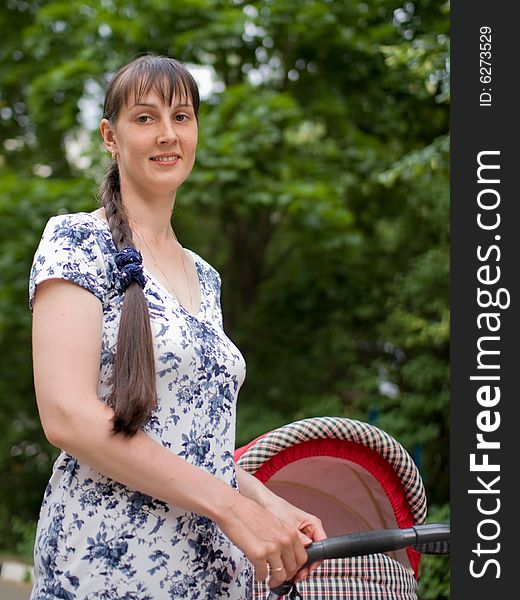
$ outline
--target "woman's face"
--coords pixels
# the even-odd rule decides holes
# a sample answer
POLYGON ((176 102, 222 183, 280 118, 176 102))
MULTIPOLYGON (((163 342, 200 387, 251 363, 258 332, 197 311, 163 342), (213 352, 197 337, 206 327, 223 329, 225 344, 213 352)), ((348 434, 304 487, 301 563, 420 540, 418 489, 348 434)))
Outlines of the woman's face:
POLYGON ((173 97, 171 105, 167 106, 155 92, 152 91, 137 102, 131 99, 121 110, 115 125, 111 126, 105 118, 100 127, 107 149, 116 153, 120 176, 122 190, 131 190, 146 198, 151 194, 170 195, 186 180, 194 165, 198 135, 197 121, 191 101, 183 98, 173 97))

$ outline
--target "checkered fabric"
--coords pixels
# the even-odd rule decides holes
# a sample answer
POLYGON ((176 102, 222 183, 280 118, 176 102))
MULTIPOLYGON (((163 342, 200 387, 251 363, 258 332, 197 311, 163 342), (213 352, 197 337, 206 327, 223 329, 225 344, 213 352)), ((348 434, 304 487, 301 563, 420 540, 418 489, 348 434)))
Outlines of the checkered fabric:
MULTIPOLYGON (((405 449, 391 436, 377 427, 360 421, 336 417, 316 417, 295 422, 273 430, 252 444, 238 460, 238 464, 247 471, 254 474, 266 461, 290 446, 316 439, 336 439, 347 440, 367 447, 377 452, 391 465, 401 481, 416 524, 424 523, 427 508, 425 491, 418 469, 405 449)), ((417 600, 417 582, 412 571, 385 554, 374 555, 324 561, 321 566, 297 587, 304 600, 348 599, 355 600, 417 600)), ((268 597, 268 587, 262 583, 255 583, 254 600, 262 600, 268 597)))
MULTIPOLYGON (((369 556, 358 557, 347 559, 332 559, 326 561, 303 582, 297 584, 297 589, 304 600, 348 600, 417 600, 417 584, 412 571, 408 570, 396 561, 384 554, 377 554, 369 556)), ((263 600, 268 597, 269 589, 265 583, 255 583, 254 590, 254 600, 263 600)))
POLYGON ((423 483, 417 468, 410 456, 400 443, 387 433, 373 425, 363 422, 346 418, 336 417, 316 417, 298 421, 285 425, 270 432, 255 442, 237 461, 239 465, 247 471, 254 474, 265 462, 281 451, 290 446, 311 440, 320 439, 339 439, 348 440, 365 446, 379 453, 394 469, 401 481, 406 494, 415 523, 419 524, 425 521, 427 508, 426 497, 423 483))

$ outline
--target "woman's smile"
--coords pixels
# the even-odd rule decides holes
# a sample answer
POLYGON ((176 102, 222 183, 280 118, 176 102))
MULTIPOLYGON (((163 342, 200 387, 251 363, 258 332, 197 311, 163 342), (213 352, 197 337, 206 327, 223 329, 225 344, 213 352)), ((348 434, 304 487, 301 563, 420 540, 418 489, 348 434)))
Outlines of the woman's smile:
POLYGON ((169 167, 177 165, 181 158, 178 154, 174 153, 167 153, 169 154, 164 154, 153 156, 150 160, 156 163, 161 167, 169 167))

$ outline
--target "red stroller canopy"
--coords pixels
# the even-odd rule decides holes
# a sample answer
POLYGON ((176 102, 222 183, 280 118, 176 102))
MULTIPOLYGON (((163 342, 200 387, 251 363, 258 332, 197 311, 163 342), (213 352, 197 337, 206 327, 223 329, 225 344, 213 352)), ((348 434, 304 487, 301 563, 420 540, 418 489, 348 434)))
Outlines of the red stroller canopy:
MULTIPOLYGON (((236 450, 235 459, 240 466, 255 476, 277 494, 303 509, 320 517, 329 536, 368 530, 404 528, 424 522, 426 514, 426 497, 421 477, 409 454, 393 437, 377 427, 360 421, 336 417, 316 417, 295 422, 276 429, 256 439, 246 446, 236 450)), ((376 555, 327 561, 298 587, 303 598, 333 598, 416 600, 416 594, 420 555, 416 550, 410 549, 376 555)), ((264 584, 256 584, 255 597, 265 598, 268 590, 264 584)))

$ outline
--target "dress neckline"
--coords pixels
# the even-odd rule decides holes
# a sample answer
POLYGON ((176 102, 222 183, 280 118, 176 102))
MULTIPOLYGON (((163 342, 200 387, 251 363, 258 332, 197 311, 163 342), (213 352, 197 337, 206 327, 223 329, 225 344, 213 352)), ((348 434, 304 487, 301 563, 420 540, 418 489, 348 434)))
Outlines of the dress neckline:
MULTIPOLYGON (((166 296, 174 301, 181 311, 193 318, 197 319, 201 316, 203 305, 203 284, 200 273, 199 264, 196 253, 190 249, 182 247, 184 251, 188 251, 192 258, 195 268, 199 289, 199 305, 196 312, 192 313, 181 303, 179 299, 160 283, 154 275, 150 273, 143 263, 143 271, 148 281, 149 280, 166 295, 166 296)), ((93 220, 102 223, 106 232, 108 233, 115 253, 117 251, 113 241, 109 225, 106 220, 96 216, 91 213, 82 211, 80 214, 88 216, 93 220)))

